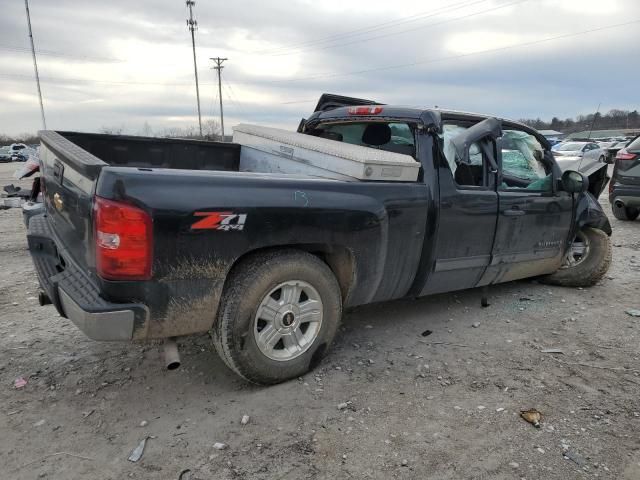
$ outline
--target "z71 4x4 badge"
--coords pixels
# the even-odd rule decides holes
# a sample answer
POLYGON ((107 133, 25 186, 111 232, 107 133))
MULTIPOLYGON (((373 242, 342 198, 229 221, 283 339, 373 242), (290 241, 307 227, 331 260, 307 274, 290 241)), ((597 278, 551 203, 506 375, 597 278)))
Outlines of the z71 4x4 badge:
POLYGON ((223 231, 242 231, 246 222, 247 214, 240 214, 232 212, 195 212, 194 216, 202 218, 191 225, 191 230, 200 230, 207 229, 223 231))

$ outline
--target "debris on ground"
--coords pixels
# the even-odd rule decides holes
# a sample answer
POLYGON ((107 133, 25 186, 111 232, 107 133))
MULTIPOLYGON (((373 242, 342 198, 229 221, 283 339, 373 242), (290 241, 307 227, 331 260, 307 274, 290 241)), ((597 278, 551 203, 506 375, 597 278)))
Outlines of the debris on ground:
POLYGON ((558 354, 564 354, 564 351, 560 349, 556 348, 550 348, 548 349, 543 349, 542 348, 541 353, 558 354))
POLYGON ((421 333, 421 336, 426 337, 432 334, 433 332, 430 330, 426 330, 421 333))
POLYGON ((179 475, 178 480, 189 480, 191 477, 191 470, 189 469, 185 469, 181 471, 179 475))
POLYGON ((343 410, 349 407, 349 402, 343 402, 337 405, 338 410, 343 410))
POLYGON ((536 428, 540 428, 540 424, 542 420, 542 414, 538 410, 534 409, 530 409, 528 410, 522 410, 520 416, 526 421, 530 423, 536 427, 536 428))
POLYGON ((17 197, 22 198, 30 198, 31 192, 20 187, 16 187, 13 183, 9 185, 4 185, 3 190, 5 191, 8 198, 13 198, 17 197))
POLYGON ((19 377, 15 379, 14 383, 14 387, 17 389, 23 388, 23 387, 27 385, 28 382, 27 381, 24 377, 19 377))
POLYGON ((249 423, 250 419, 251 418, 247 415, 243 415, 242 419, 241 420, 241 425, 247 425, 249 423))
POLYGON ((570 450, 567 450, 563 452, 563 458, 570 460, 577 464, 578 466, 582 467, 586 464, 586 460, 580 455, 570 450))
POLYGON ((633 317, 640 317, 640 310, 636 309, 630 309, 624 312, 633 317))
POLYGON ((473 328, 477 328, 480 327, 481 323, 480 325, 480 322, 474 322, 472 325, 473 328))
POLYGON ((147 440, 152 437, 147 436, 142 439, 138 445, 131 453, 128 458, 129 461, 133 462, 137 462, 142 458, 146 444, 147 440))
POLYGON ((216 442, 215 444, 214 442, 213 448, 219 450, 224 450, 228 448, 228 445, 224 443, 220 442, 216 442))
POLYGON ((144 420, 142 421, 141 421, 139 425, 140 427, 144 427, 148 425, 148 421, 144 420))

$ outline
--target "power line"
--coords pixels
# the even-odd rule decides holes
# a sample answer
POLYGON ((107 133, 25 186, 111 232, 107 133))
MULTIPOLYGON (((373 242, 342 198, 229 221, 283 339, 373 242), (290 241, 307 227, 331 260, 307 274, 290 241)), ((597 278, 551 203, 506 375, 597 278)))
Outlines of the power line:
POLYGON ((232 102, 236 105, 241 114, 248 117, 249 116, 244 109, 242 105, 243 103, 238 97, 235 93, 235 90, 226 78, 223 78, 223 82, 229 93, 229 97, 232 102))
POLYGON ((356 75, 394 69, 405 68, 450 60, 470 57, 483 54, 507 50, 526 46, 530 46, 557 40, 583 35, 600 31, 627 26, 638 23, 640 23, 640 19, 636 19, 628 22, 605 26, 592 29, 549 37, 533 41, 526 42, 474 52, 463 54, 420 60, 414 62, 377 67, 355 71, 320 74, 315 76, 301 77, 289 79, 273 80, 267 81, 262 83, 287 83, 327 78, 331 78, 356 75))
POLYGON ((279 53, 273 54, 270 56, 286 56, 308 51, 324 50, 347 46, 369 41, 412 32, 430 27, 438 26, 481 15, 511 6, 527 2, 528 0, 518 0, 512 2, 499 5, 491 8, 449 19, 445 19, 437 22, 434 22, 396 32, 392 32, 354 40, 348 42, 316 47, 298 49, 287 53, 279 53))
POLYGON ((465 1, 437 9, 434 11, 423 12, 393 20, 333 35, 292 45, 273 48, 251 53, 264 54, 271 54, 283 50, 288 50, 300 47, 331 42, 344 38, 361 35, 375 31, 391 28, 404 24, 419 21, 439 14, 480 3, 486 2, 488 0, 481 0, 471 1, 465 0, 465 1))
MULTIPOLYGON (((609 25, 586 30, 553 36, 532 41, 515 44, 463 54, 426 59, 402 64, 389 65, 347 72, 329 72, 312 76, 262 81, 263 84, 286 83, 354 75, 365 73, 411 67, 426 64, 469 57, 544 43, 578 36, 611 29, 618 28, 640 23, 640 18, 626 22, 609 25)), ((114 81, 44 76, 41 80, 52 82, 57 82, 118 85, 151 86, 172 87, 189 85, 189 83, 179 82, 162 83, 157 82, 114 81)), ((19 79, 30 79, 28 75, 5 73, 0 73, 0 77, 19 79)), ((217 85, 214 83, 203 83, 203 85, 217 85)))
POLYGON ((198 78, 198 74, 196 57, 195 36, 195 30, 197 30, 197 21, 193 17, 193 6, 195 6, 195 0, 186 0, 186 5, 189 10, 189 17, 187 21, 188 28, 191 34, 193 54, 194 69, 196 90, 197 102, 198 119, 199 125, 200 137, 204 136, 203 135, 202 128, 202 124, 200 104, 200 100, 198 78))

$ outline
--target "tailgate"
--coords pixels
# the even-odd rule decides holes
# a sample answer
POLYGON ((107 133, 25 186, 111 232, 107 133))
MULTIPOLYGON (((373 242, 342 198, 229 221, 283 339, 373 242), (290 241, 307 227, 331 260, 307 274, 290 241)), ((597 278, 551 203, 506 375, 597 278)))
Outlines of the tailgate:
POLYGON ((94 267, 94 252, 89 250, 93 244, 92 217, 93 196, 97 179, 101 169, 107 164, 54 131, 44 131, 39 133, 42 145, 40 155, 42 162, 44 185, 44 204, 51 230, 65 248, 65 253, 84 271, 94 267))

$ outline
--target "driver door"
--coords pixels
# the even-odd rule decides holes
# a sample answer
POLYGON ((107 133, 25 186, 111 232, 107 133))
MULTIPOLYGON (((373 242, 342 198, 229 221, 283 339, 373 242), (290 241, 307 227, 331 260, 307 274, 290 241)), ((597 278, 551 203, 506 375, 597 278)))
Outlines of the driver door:
POLYGON ((499 145, 498 218, 491 262, 478 285, 484 285, 520 279, 554 272, 561 266, 573 216, 573 199, 571 194, 557 190, 557 181, 560 171, 555 166, 550 152, 545 150, 535 137, 526 131, 510 127, 504 129, 499 145))

